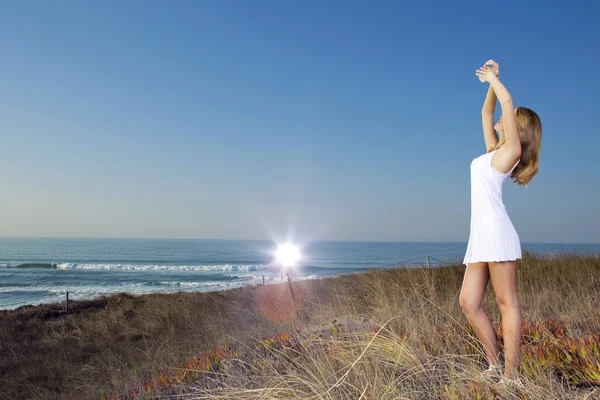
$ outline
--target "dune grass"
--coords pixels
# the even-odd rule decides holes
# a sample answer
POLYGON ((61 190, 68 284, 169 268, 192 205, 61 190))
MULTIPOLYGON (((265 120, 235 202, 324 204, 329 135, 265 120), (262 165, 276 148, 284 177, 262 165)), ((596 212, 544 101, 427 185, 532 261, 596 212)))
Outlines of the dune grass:
MULTIPOLYGON (((486 367, 482 349, 459 307, 458 298, 465 266, 384 270, 333 278, 294 282, 295 303, 291 298, 287 284, 233 289, 227 292, 160 294, 133 296, 123 294, 90 301, 76 302, 67 316, 55 304, 0 313, 0 394, 8 398, 152 398, 159 397, 205 399, 435 399, 506 398, 543 399, 600 399, 600 255, 569 253, 553 256, 527 253, 518 265, 518 290, 524 323, 520 374, 527 388, 509 392, 478 379, 479 372, 486 367)), ((501 351, 503 338, 491 285, 482 305, 495 325, 501 351)))

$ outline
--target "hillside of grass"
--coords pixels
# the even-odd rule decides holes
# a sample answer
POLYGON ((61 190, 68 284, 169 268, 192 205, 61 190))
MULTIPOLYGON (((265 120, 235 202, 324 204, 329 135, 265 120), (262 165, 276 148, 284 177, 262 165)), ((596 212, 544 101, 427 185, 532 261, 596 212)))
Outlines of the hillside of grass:
MULTIPOLYGON (((567 253, 556 256, 527 253, 518 265, 518 291, 523 319, 521 374, 527 388, 509 394, 478 378, 478 372, 486 367, 482 350, 459 307, 458 299, 465 267, 461 265, 438 268, 400 268, 332 278, 293 282, 294 301, 287 284, 238 288, 222 292, 137 295, 122 294, 88 301, 73 302, 67 315, 63 305, 47 305, 0 312, 0 398, 116 399, 161 397, 211 399, 235 398, 286 399, 459 399, 468 398, 587 399, 600 398, 600 255, 567 253)), ((490 285, 482 305, 494 323, 502 351, 500 317, 490 285)))

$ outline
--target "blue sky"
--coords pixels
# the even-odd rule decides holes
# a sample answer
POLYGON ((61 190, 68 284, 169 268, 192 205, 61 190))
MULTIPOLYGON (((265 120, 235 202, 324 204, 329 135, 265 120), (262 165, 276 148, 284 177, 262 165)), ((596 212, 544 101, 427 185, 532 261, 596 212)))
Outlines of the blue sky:
POLYGON ((117 1, 8 2, 0 14, 0 220, 0 236, 57 236, 264 239, 290 231, 302 239, 420 241, 468 241, 469 227, 469 164, 485 150, 479 113, 488 87, 476 78, 473 71, 491 57, 500 63, 502 79, 517 105, 528 106, 540 114, 544 129, 539 173, 526 190, 507 180, 504 191, 505 204, 523 242, 600 242, 599 132, 597 118, 600 91, 598 43, 600 6, 595 3, 474 2, 470 3, 377 1, 278 2, 280 1, 117 1))

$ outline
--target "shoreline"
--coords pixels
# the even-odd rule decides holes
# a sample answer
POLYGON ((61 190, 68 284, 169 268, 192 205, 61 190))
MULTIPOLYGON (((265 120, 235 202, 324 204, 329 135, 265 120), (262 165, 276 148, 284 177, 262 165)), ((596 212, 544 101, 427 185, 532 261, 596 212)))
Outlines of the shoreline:
MULTIPOLYGON (((85 298, 77 298, 69 297, 69 306, 77 303, 90 301, 93 302, 105 298, 116 296, 130 296, 134 297, 158 295, 183 294, 200 294, 225 292, 238 289, 262 287, 262 283, 246 283, 253 278, 249 277, 238 282, 232 282, 232 287, 227 287, 214 290, 198 290, 191 287, 186 290, 185 282, 181 285, 174 284, 172 290, 161 290, 144 292, 117 291, 100 294, 85 298)), ((6 306, 0 304, 0 313, 7 311, 15 311, 25 307, 32 308, 49 306, 66 308, 66 295, 64 300, 45 302, 34 304, 21 304, 21 302, 17 302, 15 307, 11 308, 5 308, 6 306)), ((351 272, 334 275, 320 275, 300 276, 292 277, 292 282, 296 283, 306 281, 318 280, 335 278, 343 276, 366 273, 370 271, 360 271, 356 272, 351 272)), ((280 276, 270 276, 271 279, 265 279, 265 286, 278 285, 287 285, 285 275, 280 276)))

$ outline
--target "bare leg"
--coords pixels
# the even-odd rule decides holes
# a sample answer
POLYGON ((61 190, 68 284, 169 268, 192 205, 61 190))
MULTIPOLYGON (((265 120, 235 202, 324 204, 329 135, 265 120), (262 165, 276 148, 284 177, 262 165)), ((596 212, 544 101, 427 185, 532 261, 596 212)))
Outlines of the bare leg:
POLYGON ((493 287, 495 294, 496 300, 502 316, 502 326, 504 339, 505 369, 504 376, 508 378, 514 378, 518 374, 520 357, 521 331, 521 315, 518 300, 516 286, 516 261, 509 261, 497 263, 489 263, 489 268, 493 287))
POLYGON ((475 333, 482 344, 490 365, 497 365, 500 363, 499 358, 499 350, 496 341, 496 335, 492 325, 486 313, 481 307, 481 303, 490 277, 490 273, 487 263, 472 263, 467 266, 464 277, 460 295, 460 305, 475 333))

